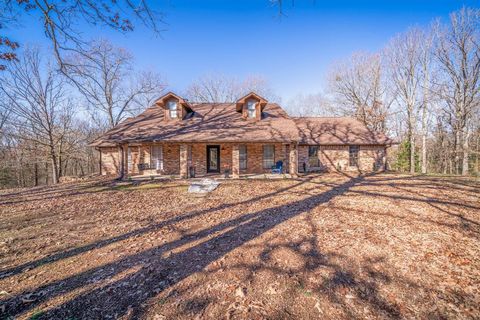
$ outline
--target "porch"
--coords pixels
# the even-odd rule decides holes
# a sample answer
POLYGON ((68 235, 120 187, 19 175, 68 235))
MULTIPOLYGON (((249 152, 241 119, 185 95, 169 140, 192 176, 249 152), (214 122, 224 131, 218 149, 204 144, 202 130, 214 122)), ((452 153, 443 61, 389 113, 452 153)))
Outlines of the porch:
MULTIPOLYGON (((276 175, 272 175, 271 178, 280 177, 288 177, 297 173, 297 145, 293 143, 162 143, 149 143, 133 144, 122 144, 118 149, 119 155, 119 172, 122 177, 135 179, 164 177, 171 178, 200 178, 204 177, 227 178, 265 178, 272 173, 272 168, 281 163, 282 167, 276 175)), ((102 160, 107 155, 102 154, 102 160)))
MULTIPOLYGON (((184 180, 178 175, 173 175, 151 174, 152 175, 144 174, 137 175, 133 175, 129 177, 129 181, 136 182, 140 183, 154 181, 152 182, 165 181, 173 181, 184 180)), ((263 174, 240 174, 236 179, 253 180, 269 180, 284 179, 288 179, 294 177, 288 173, 265 173, 263 174)), ((187 178, 193 181, 197 180, 199 181, 205 178, 208 178, 216 180, 224 180, 234 178, 230 175, 226 176, 225 174, 209 174, 204 176, 192 177, 187 178)))

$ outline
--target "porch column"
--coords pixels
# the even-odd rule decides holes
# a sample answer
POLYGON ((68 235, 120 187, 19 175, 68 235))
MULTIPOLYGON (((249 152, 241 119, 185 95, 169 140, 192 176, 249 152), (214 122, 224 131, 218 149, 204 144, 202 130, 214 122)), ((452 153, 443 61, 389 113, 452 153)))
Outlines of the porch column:
POLYGON ((239 145, 236 144, 232 146, 232 178, 239 178, 239 174, 240 170, 239 167, 240 159, 239 154, 240 156, 239 149, 239 145))
POLYGON ((180 147, 180 152, 179 156, 180 162, 180 177, 183 178, 188 178, 188 146, 185 144, 181 144, 180 147))
POLYGON ((296 143, 292 143, 290 146, 289 157, 289 173, 293 176, 297 176, 298 172, 298 156, 297 145, 296 143))

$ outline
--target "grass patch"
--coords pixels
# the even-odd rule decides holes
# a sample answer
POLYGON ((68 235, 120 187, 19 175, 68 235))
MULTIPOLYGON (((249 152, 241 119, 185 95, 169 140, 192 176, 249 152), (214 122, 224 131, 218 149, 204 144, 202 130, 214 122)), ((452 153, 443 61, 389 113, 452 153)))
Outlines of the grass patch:
POLYGON ((163 297, 162 299, 161 297, 157 303, 160 307, 161 306, 165 304, 167 302, 168 298, 169 297, 163 297))
POLYGON ((41 318, 45 313, 44 311, 38 310, 39 311, 35 311, 29 318, 29 320, 37 320, 41 318))

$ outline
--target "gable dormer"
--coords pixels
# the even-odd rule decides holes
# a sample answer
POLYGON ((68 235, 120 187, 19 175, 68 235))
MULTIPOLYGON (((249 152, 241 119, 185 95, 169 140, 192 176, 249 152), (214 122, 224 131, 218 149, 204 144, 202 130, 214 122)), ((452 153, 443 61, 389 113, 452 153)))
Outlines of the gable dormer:
POLYGON ((236 108, 237 112, 241 113, 243 118, 247 120, 260 120, 262 112, 268 102, 267 100, 253 92, 252 92, 239 99, 236 103, 236 108))
POLYGON ((155 104, 164 109, 164 120, 179 120, 187 118, 193 111, 189 105, 188 101, 173 93, 170 92, 159 98, 155 104))

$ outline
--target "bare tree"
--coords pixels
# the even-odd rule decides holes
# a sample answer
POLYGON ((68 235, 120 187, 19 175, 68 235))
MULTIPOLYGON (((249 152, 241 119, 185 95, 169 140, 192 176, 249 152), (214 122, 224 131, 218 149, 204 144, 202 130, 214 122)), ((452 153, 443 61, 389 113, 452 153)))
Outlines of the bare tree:
POLYGON ((423 82, 422 86, 423 92, 420 114, 421 120, 421 171, 423 174, 427 173, 427 146, 428 124, 428 117, 431 110, 430 106, 432 98, 430 93, 432 89, 431 83, 432 81, 433 56, 434 40, 434 33, 430 30, 425 31, 420 31, 420 35, 419 35, 421 43, 420 50, 420 54, 421 74, 423 82))
POLYGON ((469 170, 469 144, 471 123, 473 114, 479 108, 480 82, 480 10, 464 8, 450 15, 450 23, 448 27, 438 29, 437 35, 439 39, 436 55, 444 76, 441 80, 441 89, 437 92, 445 103, 449 119, 455 135, 455 168, 459 163, 459 154, 462 154, 461 169, 462 175, 467 175, 469 170))
POLYGON ((11 109, 6 96, 0 90, 0 140, 1 140, 3 133, 4 128, 11 113, 11 109))
POLYGON ((299 94, 295 96, 287 102, 286 107, 287 111, 292 115, 297 116, 326 116, 333 115, 337 114, 336 109, 331 106, 331 104, 322 94, 318 93, 319 94, 299 94))
POLYGON ((63 145, 65 136, 72 124, 73 109, 71 102, 65 95, 65 81, 49 65, 43 66, 38 50, 27 50, 18 61, 13 61, 0 80, 0 89, 11 106, 11 116, 8 121, 16 128, 12 135, 18 140, 30 142, 35 147, 41 147, 46 151, 51 162, 53 183, 57 183, 62 175, 62 167, 63 145), (46 69, 45 74, 41 74, 44 67, 46 69))
POLYGON ((93 43, 86 54, 75 54, 66 59, 71 62, 66 70, 69 77, 86 99, 86 106, 93 119, 102 122, 106 120, 108 127, 113 127, 130 115, 134 114, 158 97, 165 87, 159 75, 152 72, 136 73, 133 67, 133 58, 131 54, 122 48, 117 48, 107 41, 101 40, 93 43))
POLYGON ((405 110, 407 121, 407 132, 410 149, 410 173, 415 173, 415 140, 417 113, 421 102, 420 98, 421 86, 421 74, 422 34, 419 29, 410 29, 409 31, 394 38, 387 48, 386 53, 390 69, 390 77, 392 84, 397 89, 397 97, 401 110, 405 110))
MULTIPOLYGON (((17 58, 16 50, 19 48, 19 43, 6 36, 0 35, 0 62, 7 62, 18 59, 17 58)), ((14 12, 8 6, 0 4, 0 30, 5 28, 7 25, 12 26, 16 23, 16 16, 14 12)), ((6 66, 5 64, 0 63, 0 71, 5 70, 6 66)))
MULTIPOLYGON (((7 61, 7 62, 12 61, 17 59, 17 56, 15 51, 19 46, 20 45, 16 42, 11 40, 7 37, 1 37, 0 35, 0 48, 7 48, 1 51, 0 52, 0 60, 7 61)), ((5 70, 6 66, 5 64, 0 64, 0 71, 5 70)), ((0 28, 1 30, 1 25, 0 28)))
MULTIPOLYGON (((81 22, 91 25, 102 25, 123 33, 134 31, 134 23, 137 22, 157 32, 162 21, 161 16, 150 8, 147 0, 136 1, 124 0, 117 1, 105 0, 90 1, 84 0, 5 0, 0 2, 0 21, 5 25, 11 24, 15 17, 26 14, 40 20, 46 36, 50 41, 56 58, 61 70, 66 66, 64 55, 72 51, 83 52, 86 44, 81 37, 81 33, 76 28, 81 22)), ((0 37, 7 40, 11 43, 17 44, 5 37, 0 37)))
POLYGON ((389 91, 385 83, 384 75, 381 57, 379 54, 354 53, 349 60, 336 64, 328 76, 329 88, 339 109, 339 111, 345 115, 353 116, 361 121, 371 129, 384 132, 387 130, 386 125, 387 118, 393 99, 393 93, 389 91))
POLYGON ((220 103, 225 102, 234 102, 244 95, 251 91, 253 91, 269 100, 278 102, 279 99, 273 92, 265 79, 259 76, 251 76, 241 80, 221 74, 208 74, 194 81, 187 89, 185 95, 187 98, 194 102, 216 102, 220 103))

